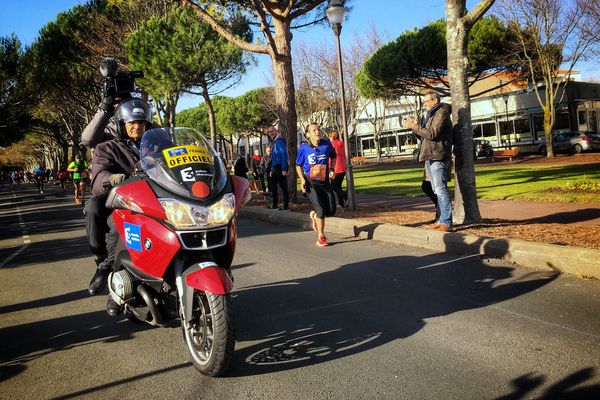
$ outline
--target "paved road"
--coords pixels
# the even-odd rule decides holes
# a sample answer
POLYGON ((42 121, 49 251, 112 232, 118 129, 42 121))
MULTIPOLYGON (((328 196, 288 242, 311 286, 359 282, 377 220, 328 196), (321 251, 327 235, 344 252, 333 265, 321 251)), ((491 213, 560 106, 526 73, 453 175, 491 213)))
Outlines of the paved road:
POLYGON ((393 246, 354 238, 330 237, 333 246, 323 249, 315 247, 313 232, 242 220, 234 270, 238 338, 234 360, 228 375, 219 379, 202 377, 188 362, 179 328, 154 328, 107 316, 104 311, 105 296, 89 297, 84 289, 94 269, 84 238, 81 209, 51 187, 45 200, 29 193, 0 192, 0 355, 0 398, 21 399, 121 398, 126 399, 504 399, 554 398, 569 399, 600 399, 600 282, 567 278, 474 257, 457 258, 413 248, 393 246))

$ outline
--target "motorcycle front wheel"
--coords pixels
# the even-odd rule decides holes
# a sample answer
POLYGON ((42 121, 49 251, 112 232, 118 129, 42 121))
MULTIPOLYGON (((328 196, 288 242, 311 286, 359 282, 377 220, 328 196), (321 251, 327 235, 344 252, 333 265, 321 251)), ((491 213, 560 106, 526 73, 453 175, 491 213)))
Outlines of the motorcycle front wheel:
POLYGON ((192 362, 197 370, 205 375, 218 376, 225 372, 233 355, 235 342, 234 319, 231 304, 231 299, 229 295, 220 295, 194 290, 192 320, 186 325, 182 320, 182 331, 192 362))

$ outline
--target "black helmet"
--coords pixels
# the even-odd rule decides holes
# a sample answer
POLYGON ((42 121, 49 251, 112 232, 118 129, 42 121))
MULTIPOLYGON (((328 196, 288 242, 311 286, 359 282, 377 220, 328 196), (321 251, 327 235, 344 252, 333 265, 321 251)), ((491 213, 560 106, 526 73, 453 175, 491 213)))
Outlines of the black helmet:
POLYGON ((118 133, 121 138, 126 138, 124 127, 124 124, 128 122, 139 121, 144 121, 148 124, 152 124, 152 113, 148 104, 144 100, 133 98, 122 102, 117 108, 115 112, 118 128, 118 133))

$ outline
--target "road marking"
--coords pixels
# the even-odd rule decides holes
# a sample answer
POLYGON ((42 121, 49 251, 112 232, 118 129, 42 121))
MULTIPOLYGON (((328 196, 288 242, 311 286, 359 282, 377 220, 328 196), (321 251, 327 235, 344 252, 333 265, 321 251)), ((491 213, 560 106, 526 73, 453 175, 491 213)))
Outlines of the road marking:
POLYGON ((416 268, 417 270, 430 268, 434 267, 453 263, 457 261, 460 261, 473 258, 480 258, 483 256, 480 254, 472 254, 474 255, 470 255, 453 259, 451 260, 439 262, 423 266, 418 267, 416 268))
MULTIPOLYGON (((30 237, 28 234, 22 215, 21 210, 18 204, 15 204, 19 224, 22 230, 23 235, 22 236, 24 244, 0 263, 0 268, 2 268, 8 264, 12 260, 24 251, 31 243, 30 237)), ((16 198, 16 195, 13 189, 13 197, 16 198)))
POLYGON ((24 245, 18 249, 12 254, 3 261, 0 264, 0 269, 4 267, 6 265, 13 259, 26 249, 28 246, 29 248, 29 244, 26 244, 24 245))

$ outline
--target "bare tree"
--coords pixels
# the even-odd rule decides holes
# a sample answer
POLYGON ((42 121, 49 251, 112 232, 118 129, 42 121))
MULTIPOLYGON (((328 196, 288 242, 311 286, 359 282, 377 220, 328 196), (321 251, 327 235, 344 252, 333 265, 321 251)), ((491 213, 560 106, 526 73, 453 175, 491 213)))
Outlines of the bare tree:
POLYGON ((373 126, 374 141, 377 159, 378 164, 382 162, 381 137, 384 132, 390 123, 386 121, 390 111, 390 105, 395 101, 390 98, 381 98, 379 99, 374 99, 369 102, 365 102, 365 105, 371 104, 373 112, 372 114, 368 113, 367 115, 369 121, 373 126))
POLYGON ((577 2, 569 0, 502 0, 499 13, 507 23, 515 39, 517 46, 512 55, 527 67, 530 83, 533 88, 544 115, 544 130, 548 158, 554 157, 552 133, 556 118, 556 106, 562 99, 564 88, 570 78, 571 71, 576 63, 585 56, 586 51, 592 42, 592 37, 582 27, 587 26, 587 15, 577 2), (566 70, 566 74, 559 70, 562 64, 566 70))
POLYGON ((473 153, 472 148, 473 144, 470 101, 468 79, 468 62, 467 53, 469 33, 474 25, 493 4, 495 0, 481 0, 470 12, 466 8, 466 0, 446 0, 446 12, 447 26, 446 35, 448 66, 448 79, 452 101, 452 114, 454 133, 454 144, 456 159, 456 184, 453 215, 454 221, 458 223, 470 223, 479 222, 481 218, 477 200, 473 153))
MULTIPOLYGON (((349 128, 349 134, 355 133, 359 117, 371 102, 362 100, 354 79, 368 57, 378 49, 384 42, 382 35, 378 32, 374 24, 370 24, 369 29, 365 32, 355 32, 352 43, 342 51, 343 61, 346 105, 349 127, 343 127, 341 116, 339 81, 336 49, 334 45, 324 47, 321 43, 312 45, 302 44, 295 46, 294 55, 294 75, 299 78, 299 84, 297 88, 297 110, 302 126, 306 126, 310 122, 315 122, 320 124, 327 123, 329 127, 342 131, 349 128)), ((378 121, 375 125, 383 127, 378 121)), ((381 117, 381 111, 377 114, 381 117)))
POLYGON ((583 31, 590 36, 594 46, 594 50, 598 53, 600 42, 600 31, 598 28, 600 25, 600 6, 597 0, 577 0, 577 4, 581 9, 585 16, 580 26, 583 31))

